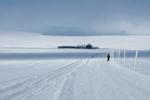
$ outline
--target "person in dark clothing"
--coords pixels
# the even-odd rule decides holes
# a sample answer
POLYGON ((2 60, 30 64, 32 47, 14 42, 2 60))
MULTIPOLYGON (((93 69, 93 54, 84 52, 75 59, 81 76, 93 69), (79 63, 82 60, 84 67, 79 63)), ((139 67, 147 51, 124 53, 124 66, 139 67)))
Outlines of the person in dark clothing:
POLYGON ((108 53, 107 57, 107 61, 111 60, 110 59, 110 54, 108 53))

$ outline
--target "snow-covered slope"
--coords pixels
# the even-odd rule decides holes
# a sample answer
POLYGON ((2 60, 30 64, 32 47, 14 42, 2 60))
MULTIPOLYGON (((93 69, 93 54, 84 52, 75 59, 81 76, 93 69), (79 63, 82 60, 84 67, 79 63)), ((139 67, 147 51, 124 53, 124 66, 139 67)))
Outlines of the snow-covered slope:
POLYGON ((90 43, 101 48, 107 48, 122 49, 139 50, 150 50, 150 45, 149 47, 150 40, 150 36, 53 36, 43 35, 38 33, 34 33, 16 32, 0 32, 0 48, 4 47, 10 49, 10 47, 17 48, 57 48, 57 46, 64 45, 72 45, 85 44, 90 43))

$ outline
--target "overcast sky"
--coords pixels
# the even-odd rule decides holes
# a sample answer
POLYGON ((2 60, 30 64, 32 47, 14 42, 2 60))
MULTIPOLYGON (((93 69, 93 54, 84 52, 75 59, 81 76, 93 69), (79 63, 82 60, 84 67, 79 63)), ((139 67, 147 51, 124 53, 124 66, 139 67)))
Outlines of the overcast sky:
POLYGON ((45 34, 56 35, 116 35, 121 34, 119 35, 129 34, 146 35, 150 35, 150 0, 0 0, 0 30, 18 31, 35 32, 40 32, 45 34))

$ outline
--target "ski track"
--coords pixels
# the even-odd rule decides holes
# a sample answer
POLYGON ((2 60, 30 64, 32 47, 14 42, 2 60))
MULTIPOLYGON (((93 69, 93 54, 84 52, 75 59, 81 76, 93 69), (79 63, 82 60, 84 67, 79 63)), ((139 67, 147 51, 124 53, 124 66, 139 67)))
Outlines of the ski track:
POLYGON ((78 61, 76 61, 70 64, 63 66, 59 69, 47 74, 48 75, 40 76, 35 76, 31 77, 31 76, 24 80, 20 79, 12 81, 13 83, 9 82, 12 84, 7 83, 7 85, 2 87, 1 89, 0 87, 0 100, 25 100, 29 97, 37 95, 41 93, 43 89, 44 89, 51 85, 52 84, 54 83, 50 81, 53 80, 55 80, 55 78, 57 83, 57 78, 62 78, 62 81, 66 76, 67 75, 68 75, 77 68, 78 68, 78 66, 82 64, 83 61, 81 60, 78 61))
POLYGON ((10 82, 2 83, 0 83, 1 88, 0 89, 0 100, 33 100, 32 97, 36 100, 35 97, 42 94, 45 90, 50 92, 49 97, 50 100, 150 100, 150 78, 147 76, 142 75, 138 73, 126 68, 123 66, 112 61, 113 62, 107 62, 104 60, 97 60, 93 58, 89 58, 91 59, 82 60, 82 59, 74 62, 70 64, 62 66, 62 67, 52 72, 46 73, 42 75, 35 75, 22 78, 15 79, 10 82))
POLYGON ((59 100, 150 100, 150 78, 148 77, 143 77, 143 75, 141 75, 133 71, 127 69, 122 66, 111 62, 107 62, 103 60, 101 61, 90 60, 85 66, 86 67, 81 67, 79 71, 73 73, 72 76, 67 79, 63 89, 59 97, 59 100))

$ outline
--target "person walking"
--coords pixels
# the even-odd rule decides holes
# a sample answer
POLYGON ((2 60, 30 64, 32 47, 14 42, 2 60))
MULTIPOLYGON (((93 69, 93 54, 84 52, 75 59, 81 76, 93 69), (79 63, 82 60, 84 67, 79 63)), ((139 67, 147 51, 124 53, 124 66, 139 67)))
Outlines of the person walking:
POLYGON ((111 60, 110 59, 110 54, 108 53, 107 57, 107 61, 111 60))

